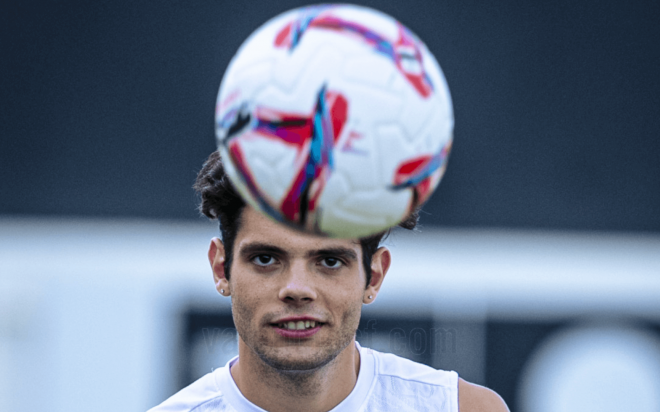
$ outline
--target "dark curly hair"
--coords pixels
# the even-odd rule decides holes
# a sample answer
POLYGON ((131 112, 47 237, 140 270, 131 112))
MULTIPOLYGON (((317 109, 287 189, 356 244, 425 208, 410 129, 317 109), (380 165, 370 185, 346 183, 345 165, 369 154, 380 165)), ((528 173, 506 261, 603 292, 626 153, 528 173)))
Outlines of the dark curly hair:
MULTIPOLYGON (((201 197, 199 208, 201 213, 211 219, 218 219, 226 257, 224 264, 225 273, 228 280, 230 275, 230 269, 233 259, 233 252, 234 242, 241 223, 241 213, 246 204, 232 185, 224 170, 219 151, 214 151, 204 164, 193 187, 201 197)), ((371 261, 380 244, 389 234, 389 230, 371 236, 359 239, 362 251, 363 263, 368 285, 371 279, 371 261)), ((401 222, 398 226, 411 230, 416 227, 419 216, 419 210, 415 210, 405 221, 401 222)))

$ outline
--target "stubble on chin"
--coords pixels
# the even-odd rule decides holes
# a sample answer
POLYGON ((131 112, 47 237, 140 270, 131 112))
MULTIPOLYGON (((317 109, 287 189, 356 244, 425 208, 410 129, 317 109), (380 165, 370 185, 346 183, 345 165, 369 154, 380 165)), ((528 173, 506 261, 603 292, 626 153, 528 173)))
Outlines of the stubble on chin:
POLYGON ((267 336, 271 333, 260 326, 252 326, 254 321, 254 313, 253 306, 233 299, 232 304, 232 311, 238 334, 245 343, 263 362, 265 369, 292 378, 311 374, 332 363, 339 354, 353 342, 361 313, 361 305, 347 311, 340 323, 339 329, 333 326, 332 336, 314 346, 310 346, 309 340, 302 340, 298 342, 291 340, 288 346, 274 346, 269 344, 267 336))

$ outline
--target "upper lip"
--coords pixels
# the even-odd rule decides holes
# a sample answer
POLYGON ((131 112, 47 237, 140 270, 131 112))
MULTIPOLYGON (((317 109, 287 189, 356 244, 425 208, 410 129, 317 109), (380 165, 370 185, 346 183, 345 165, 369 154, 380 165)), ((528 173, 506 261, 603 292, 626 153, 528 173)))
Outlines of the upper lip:
POLYGON ((273 324, 278 324, 290 322, 307 321, 313 321, 317 323, 324 323, 316 318, 309 316, 292 316, 290 317, 282 318, 278 320, 271 322, 273 324))

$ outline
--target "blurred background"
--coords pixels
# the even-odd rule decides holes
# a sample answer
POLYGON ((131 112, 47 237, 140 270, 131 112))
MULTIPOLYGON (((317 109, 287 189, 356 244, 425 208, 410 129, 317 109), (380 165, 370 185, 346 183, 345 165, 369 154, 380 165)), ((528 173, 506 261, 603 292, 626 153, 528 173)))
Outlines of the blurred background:
MULTIPOLYGON (((479 2, 419 1, 360 1, 397 18, 423 39, 440 63, 452 93, 456 119, 455 140, 446 176, 422 213, 422 232, 395 232, 388 241, 395 260, 379 300, 365 309, 358 337, 363 345, 399 354, 441 369, 454 369, 467 380, 489 386, 502 395, 512 411, 660 411, 660 22, 660 3, 649 1, 584 0, 479 2)), ((198 216, 192 185, 198 169, 214 148, 213 119, 216 93, 227 64, 243 40, 271 16, 306 3, 295 1, 60 1, 30 0, 0 4, 0 399, 0 411, 145 411, 236 354, 236 337, 227 300, 216 294, 205 255, 209 239, 218 233, 217 226, 198 216)))

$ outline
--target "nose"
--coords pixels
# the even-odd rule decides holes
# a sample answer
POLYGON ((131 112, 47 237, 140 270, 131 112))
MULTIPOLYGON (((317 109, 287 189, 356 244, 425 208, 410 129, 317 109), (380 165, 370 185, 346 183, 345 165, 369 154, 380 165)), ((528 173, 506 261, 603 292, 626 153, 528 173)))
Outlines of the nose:
POLYGON ((314 274, 307 268, 305 264, 293 264, 285 274, 285 281, 279 292, 279 299, 286 303, 299 305, 313 302, 317 297, 316 291, 314 285, 314 274))

